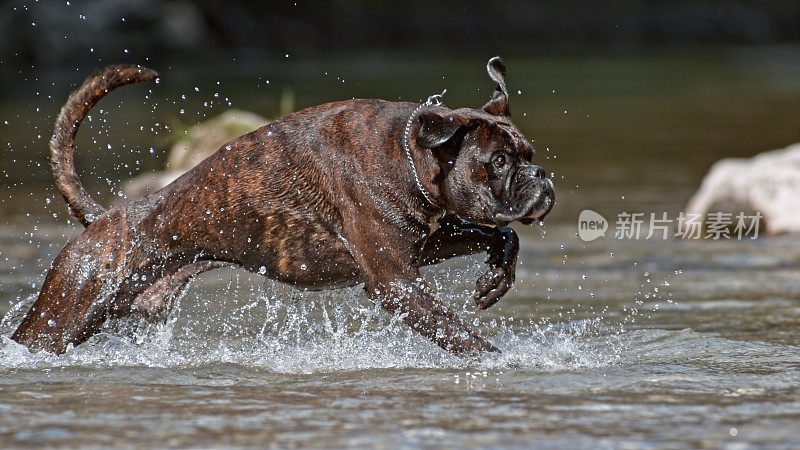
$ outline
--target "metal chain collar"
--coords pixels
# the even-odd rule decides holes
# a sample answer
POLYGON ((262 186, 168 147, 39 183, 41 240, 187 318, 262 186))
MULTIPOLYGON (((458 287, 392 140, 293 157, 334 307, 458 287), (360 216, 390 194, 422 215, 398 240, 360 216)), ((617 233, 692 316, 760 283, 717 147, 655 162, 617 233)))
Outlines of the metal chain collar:
POLYGON ((429 96, 427 100, 412 111, 407 121, 404 132, 404 148, 417 186, 429 204, 436 207, 436 203, 431 198, 428 192, 426 191, 421 182, 413 160, 411 154, 409 143, 409 135, 411 130, 411 126, 415 117, 421 108, 428 106, 438 106, 443 104, 442 99, 446 92, 446 88, 442 93, 429 96))

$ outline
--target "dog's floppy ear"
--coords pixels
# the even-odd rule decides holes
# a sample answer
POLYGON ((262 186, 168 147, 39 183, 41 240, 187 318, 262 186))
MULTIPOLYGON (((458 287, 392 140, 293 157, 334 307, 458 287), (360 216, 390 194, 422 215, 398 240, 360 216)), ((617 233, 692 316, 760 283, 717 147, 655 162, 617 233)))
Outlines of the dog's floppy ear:
POLYGON ((505 81, 506 71, 506 66, 500 57, 497 56, 490 59, 487 64, 487 71, 491 79, 497 83, 497 87, 493 93, 492 97, 489 102, 484 105, 483 109, 490 114, 498 116, 510 116, 510 111, 508 103, 508 94, 505 81))
POLYGON ((460 131, 469 125, 468 121, 454 115, 442 116, 433 112, 423 112, 417 117, 420 124, 419 132, 416 138, 418 144, 426 148, 435 149, 442 146, 457 137, 460 131))
POLYGON ((473 121, 456 114, 442 115, 429 111, 420 113, 418 120, 420 124, 419 131, 416 137, 416 141, 420 146, 430 149, 442 167, 446 169, 452 166, 457 158, 463 137, 473 125, 473 121))

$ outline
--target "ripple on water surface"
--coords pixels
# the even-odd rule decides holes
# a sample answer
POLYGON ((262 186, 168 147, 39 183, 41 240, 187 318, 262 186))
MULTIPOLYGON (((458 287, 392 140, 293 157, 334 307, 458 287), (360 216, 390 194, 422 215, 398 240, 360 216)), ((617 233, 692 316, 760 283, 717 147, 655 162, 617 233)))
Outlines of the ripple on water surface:
MULTIPOLYGON (((730 339, 689 329, 670 330, 633 326, 631 312, 576 318, 566 314, 554 322, 531 313, 504 316, 507 306, 487 315, 473 313, 467 300, 470 284, 434 281, 435 289, 468 321, 482 330, 504 353, 476 359, 454 358, 366 300, 360 288, 304 295, 275 283, 251 288, 237 281, 205 291, 198 285, 188 291, 170 322, 159 326, 125 322, 107 324, 106 330, 62 355, 32 354, 8 337, 20 314, 33 299, 8 313, 0 330, 0 416, 7 427, 0 437, 16 445, 165 445, 211 446, 276 442, 284 445, 321 446, 496 445, 519 446, 549 435, 545 446, 614 445, 624 442, 655 445, 677 441, 692 444, 728 442, 734 429, 752 443, 797 442, 780 429, 800 410, 797 388, 800 383, 800 353, 796 346, 730 339)), ((464 280, 474 280, 479 268, 464 271, 464 280)))

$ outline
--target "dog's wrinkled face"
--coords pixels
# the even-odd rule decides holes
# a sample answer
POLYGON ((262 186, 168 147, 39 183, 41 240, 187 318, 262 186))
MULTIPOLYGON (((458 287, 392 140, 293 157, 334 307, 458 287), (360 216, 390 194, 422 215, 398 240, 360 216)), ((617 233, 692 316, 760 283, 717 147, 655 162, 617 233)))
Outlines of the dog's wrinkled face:
POLYGON ((443 169, 441 184, 448 210, 463 219, 475 223, 503 226, 517 220, 527 224, 540 220, 551 210, 555 200, 554 186, 542 168, 532 164, 533 149, 530 143, 511 122, 505 80, 505 67, 498 57, 490 60, 487 67, 491 78, 499 85, 493 97, 481 110, 461 109, 442 114, 431 110, 421 112, 419 119, 421 124, 417 142, 433 151, 443 169))

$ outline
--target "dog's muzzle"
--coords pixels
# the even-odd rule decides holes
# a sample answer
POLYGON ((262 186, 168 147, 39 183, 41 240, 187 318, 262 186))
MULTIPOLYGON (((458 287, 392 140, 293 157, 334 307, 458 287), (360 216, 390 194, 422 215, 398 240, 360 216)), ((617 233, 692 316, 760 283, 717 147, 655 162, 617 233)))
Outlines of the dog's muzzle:
POLYGON ((534 202, 528 213, 519 220, 523 223, 527 225, 536 221, 540 221, 551 211, 555 201, 555 195, 554 186, 551 179, 545 178, 543 183, 546 185, 540 189, 538 197, 534 202))
POLYGON ((507 208, 494 214, 494 221, 499 224, 506 224, 517 220, 526 225, 543 219, 551 210, 555 202, 555 190, 551 179, 547 178, 545 170, 538 166, 526 165, 515 174, 508 190, 514 200, 507 208))

